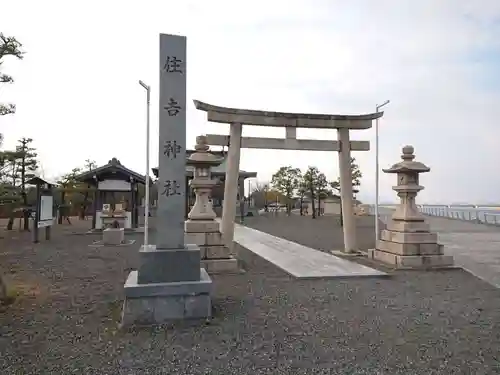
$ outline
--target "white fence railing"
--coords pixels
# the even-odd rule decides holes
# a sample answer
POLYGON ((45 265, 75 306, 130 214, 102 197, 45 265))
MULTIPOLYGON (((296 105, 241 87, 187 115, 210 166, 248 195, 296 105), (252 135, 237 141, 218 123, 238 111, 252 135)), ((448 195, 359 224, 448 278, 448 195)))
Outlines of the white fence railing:
MULTIPOLYGON (((463 206, 441 205, 417 205, 420 211, 425 215, 441 217, 452 219, 467 221, 484 224, 495 225, 500 225, 500 207, 463 206)), ((382 205, 378 207, 380 216, 383 219, 390 216, 392 211, 397 205, 382 205)), ((370 205, 370 213, 374 215, 374 205, 370 205)))

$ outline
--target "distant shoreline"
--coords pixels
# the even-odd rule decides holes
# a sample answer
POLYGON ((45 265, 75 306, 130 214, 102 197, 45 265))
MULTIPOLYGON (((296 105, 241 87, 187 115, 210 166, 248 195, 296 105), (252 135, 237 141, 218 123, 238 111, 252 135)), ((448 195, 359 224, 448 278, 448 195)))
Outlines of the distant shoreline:
MULTIPOLYGON (((445 207, 450 209, 465 210, 500 210, 500 204, 490 205, 484 205, 462 204, 454 205, 444 204, 417 204, 417 206, 422 207, 445 207)), ((396 206, 400 203, 383 203, 378 206, 385 206, 389 207, 396 206)))

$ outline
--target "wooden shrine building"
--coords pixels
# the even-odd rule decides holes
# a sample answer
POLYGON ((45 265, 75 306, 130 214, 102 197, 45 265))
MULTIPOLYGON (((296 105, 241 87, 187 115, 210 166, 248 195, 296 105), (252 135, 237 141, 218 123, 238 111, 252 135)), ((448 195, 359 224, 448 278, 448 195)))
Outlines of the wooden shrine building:
POLYGON ((102 229, 112 221, 118 221, 121 227, 128 229, 137 228, 139 223, 139 207, 141 203, 141 198, 139 195, 139 184, 146 185, 145 176, 137 173, 123 166, 118 159, 113 158, 105 165, 100 167, 83 173, 75 177, 76 181, 84 183, 94 188, 94 196, 92 210, 92 228, 98 230, 102 229))

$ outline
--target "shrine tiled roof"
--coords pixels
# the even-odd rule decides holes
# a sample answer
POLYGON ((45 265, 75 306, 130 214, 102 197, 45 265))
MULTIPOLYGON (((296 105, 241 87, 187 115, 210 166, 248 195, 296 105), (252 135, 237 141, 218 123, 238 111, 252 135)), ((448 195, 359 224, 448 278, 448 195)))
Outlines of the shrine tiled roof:
POLYGON ((95 177, 99 178, 100 176, 104 176, 110 174, 121 174, 125 178, 130 178, 134 179, 137 183, 145 184, 145 176, 129 169, 122 165, 117 158, 112 158, 107 164, 97 168, 87 171, 75 176, 75 180, 83 182, 88 182, 93 181, 95 177))

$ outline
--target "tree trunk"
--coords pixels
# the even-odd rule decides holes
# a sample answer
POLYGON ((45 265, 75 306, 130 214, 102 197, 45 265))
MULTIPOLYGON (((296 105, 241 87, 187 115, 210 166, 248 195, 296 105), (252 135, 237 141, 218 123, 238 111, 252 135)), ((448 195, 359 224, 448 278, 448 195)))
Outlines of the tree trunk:
POLYGON ((22 194, 23 200, 23 204, 24 208, 22 212, 23 212, 24 223, 23 230, 28 231, 29 231, 29 221, 30 213, 28 210, 27 194, 26 193, 24 183, 23 185, 23 190, 22 194))
POLYGON ((0 273, 0 301, 4 301, 7 297, 7 288, 3 277, 0 273))
MULTIPOLYGON (((62 224, 63 220, 63 211, 65 203, 65 196, 66 194, 64 190, 63 190, 61 191, 61 195, 60 197, 61 201, 60 205, 58 209, 59 213, 58 218, 58 224, 62 224)), ((64 185, 63 188, 64 189, 64 185)))
POLYGON ((14 220, 14 218, 12 214, 11 215, 9 218, 7 226, 7 230, 13 230, 14 220))
MULTIPOLYGON (((85 192, 82 207, 83 205, 83 209, 80 220, 84 220, 86 219, 86 215, 88 204, 89 196, 89 192, 87 189, 85 192)), ((87 188, 88 190, 88 187, 87 188)), ((132 193, 133 195, 133 192, 132 193)))
POLYGON ((313 191, 311 191, 312 213, 312 219, 315 219, 316 218, 315 203, 315 196, 313 191))
POLYGON ((85 218, 86 208, 85 203, 82 203, 79 215, 79 219, 81 220, 85 220, 85 218))
MULTIPOLYGON (((23 212, 24 222, 24 228, 22 228, 26 231, 29 231, 29 214, 27 210, 28 200, 27 201, 26 184, 26 154, 23 154, 22 162, 21 167, 21 192, 23 203, 24 208, 23 212)), ((37 205, 40 202, 36 202, 37 205)))
POLYGON ((29 224, 30 212, 26 209, 24 210, 23 211, 24 222, 23 229, 25 231, 29 231, 29 224))
POLYGON ((9 208, 10 208, 9 217, 8 223, 6 229, 10 231, 13 230, 14 221, 15 221, 14 205, 12 203, 9 208))

